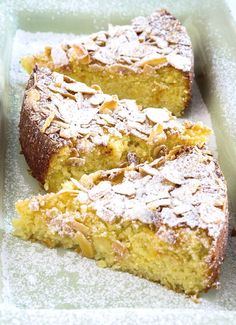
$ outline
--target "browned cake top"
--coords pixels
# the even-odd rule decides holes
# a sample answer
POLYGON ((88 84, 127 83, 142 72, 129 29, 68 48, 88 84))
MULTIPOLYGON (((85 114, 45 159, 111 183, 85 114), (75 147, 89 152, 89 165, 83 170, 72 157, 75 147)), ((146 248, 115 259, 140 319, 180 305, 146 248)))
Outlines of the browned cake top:
MULTIPOLYGON (((168 159, 163 157, 149 164, 144 164, 105 171, 100 171, 82 178, 80 182, 72 179, 75 208, 78 203, 86 205, 95 210, 97 215, 105 221, 111 222, 118 218, 125 220, 139 220, 144 223, 160 226, 159 232, 173 243, 175 239, 174 234, 169 229, 166 233, 166 225, 171 227, 180 226, 196 227, 207 230, 209 235, 216 238, 227 224, 227 192, 225 182, 222 174, 216 161, 206 149, 201 150, 196 147, 172 151, 168 159)), ((68 224, 75 216, 68 211, 62 215, 55 207, 52 212, 54 216, 50 222, 53 231, 64 233, 67 228, 67 235, 74 232, 73 228, 68 228, 68 224)), ((45 199, 42 195, 31 200, 29 204, 30 209, 34 211, 39 209, 40 203, 45 199)), ((58 194, 68 192, 68 183, 58 194)), ((46 212, 50 217, 50 210, 46 212)))
POLYGON ((144 68, 148 71, 154 70, 166 65, 170 65, 180 70, 188 72, 192 70, 193 60, 193 56, 191 42, 184 26, 182 26, 178 20, 165 10, 161 9, 156 11, 148 17, 138 17, 133 20, 131 25, 117 26, 109 25, 108 31, 102 31, 91 35, 82 39, 81 42, 70 43, 46 49, 46 53, 51 55, 55 67, 66 66, 69 62, 76 61, 83 64, 88 64, 96 68, 106 65, 110 69, 122 73, 128 69, 137 72, 141 72, 144 68))
MULTIPOLYGON (((92 150, 95 145, 107 145, 111 136, 121 138, 126 135, 132 135, 151 144, 157 144, 166 139, 168 133, 173 133, 180 136, 184 134, 185 130, 194 126, 192 122, 185 122, 181 123, 167 110, 163 108, 147 108, 141 111, 139 107, 134 100, 118 100, 117 96, 103 94, 101 90, 98 86, 89 87, 83 83, 77 82, 70 78, 56 72, 52 72, 46 68, 36 68, 32 75, 26 92, 23 106, 30 116, 31 120, 36 122, 41 132, 60 145, 66 144, 72 141, 78 147, 78 151, 83 150, 85 147, 92 150)), ((202 127, 201 123, 197 123, 198 126, 202 127)))

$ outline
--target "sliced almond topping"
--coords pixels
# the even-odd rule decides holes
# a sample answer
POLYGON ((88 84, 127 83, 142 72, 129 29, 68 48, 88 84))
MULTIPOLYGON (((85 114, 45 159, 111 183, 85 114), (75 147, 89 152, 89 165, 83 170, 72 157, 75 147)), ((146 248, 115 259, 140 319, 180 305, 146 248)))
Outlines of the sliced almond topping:
POLYGON ((118 104, 118 97, 115 95, 110 96, 108 95, 105 99, 101 106, 100 105, 99 111, 100 113, 107 114, 111 114, 113 110, 117 108, 118 104))
POLYGON ((73 178, 72 178, 69 180, 73 183, 75 187, 82 191, 86 192, 89 190, 87 188, 82 185, 79 181, 73 178))
POLYGON ((153 201, 147 204, 147 206, 150 210, 154 210, 158 208, 158 207, 165 206, 169 206, 171 203, 171 199, 167 198, 165 199, 161 199, 153 201))
POLYGON ((50 114, 45 121, 45 122, 41 129, 41 131, 43 134, 46 130, 51 124, 54 119, 55 115, 55 112, 54 111, 50 113, 50 114))
POLYGON ((217 224, 225 220, 225 214, 223 210, 214 206, 209 203, 206 204, 202 203, 199 208, 200 217, 205 223, 210 224, 212 223, 217 224))
POLYGON ((72 136, 71 135, 70 129, 61 129, 60 132, 60 134, 59 134, 61 138, 68 139, 72 136))
POLYGON ((157 169, 154 168, 149 166, 148 164, 145 164, 139 167, 139 172, 141 172, 141 173, 153 176, 158 174, 158 173, 157 169))
POLYGON ((180 215, 184 213, 192 210, 193 208, 193 206, 189 204, 182 204, 180 205, 179 205, 173 208, 174 213, 178 215, 180 215))
POLYGON ((171 113, 168 110, 159 108, 153 108, 152 107, 144 109, 144 112, 148 118, 148 119, 154 123, 158 123, 163 124, 161 123, 165 122, 169 121, 171 117, 171 113))
POLYGON ((126 182, 115 185, 112 188, 115 193, 116 193, 124 195, 131 196, 135 195, 136 191, 135 190, 134 184, 131 182, 126 181, 126 182))
POLYGON ((91 84, 91 88, 92 88, 96 90, 96 92, 101 93, 102 93, 102 90, 100 86, 96 84, 92 85, 91 84))
POLYGON ((64 77, 63 74, 57 73, 58 72, 53 72, 52 77, 53 75, 53 79, 55 83, 56 88, 57 87, 61 87, 61 85, 62 85, 64 81, 64 77))
POLYGON ((70 125, 66 123, 55 119, 53 122, 54 123, 61 127, 66 129, 70 128, 70 125))
POLYGON ((56 66, 63 66, 68 64, 69 62, 68 58, 67 57, 66 53, 62 48, 61 46, 56 46, 58 47, 53 47, 51 50, 51 55, 53 63, 56 66))
POLYGON ((88 192, 88 193, 91 200, 96 200, 102 197, 111 191, 111 182, 107 181, 103 181, 96 185, 88 192))
POLYGON ((94 250, 92 245, 89 241, 84 235, 83 233, 78 230, 77 230, 76 234, 76 238, 79 244, 80 250, 81 248, 82 255, 89 258, 93 258, 94 256, 94 250))
POLYGON ((92 96, 91 96, 89 100, 91 104, 95 106, 99 105, 103 103, 105 98, 103 94, 100 94, 98 93, 96 94, 92 96))
POLYGON ((74 51, 72 53, 72 57, 73 57, 78 60, 81 64, 89 64, 91 60, 88 52, 86 48, 81 44, 75 44, 77 45, 72 45, 72 47, 74 51))
POLYGON ((76 93, 79 92, 89 94, 95 94, 96 92, 96 90, 92 88, 87 86, 86 84, 79 82, 76 82, 72 83, 64 83, 64 87, 69 91, 76 93))
POLYGON ((152 129, 152 130, 148 138, 148 143, 152 144, 155 143, 156 143, 157 137, 161 134, 163 133, 163 126, 160 124, 156 124, 152 129))
POLYGON ((89 228, 80 222, 76 220, 75 220, 71 222, 70 223, 71 227, 75 230, 80 232, 85 235, 88 235, 89 233, 89 228))
POLYGON ((40 99, 40 95, 39 91, 38 91, 35 89, 31 89, 27 92, 27 96, 31 99, 37 101, 41 100, 40 99))
POLYGON ((109 124, 114 125, 116 124, 116 120, 111 116, 107 114, 100 114, 99 116, 109 124))
POLYGON ((138 66, 142 67, 146 65, 156 66, 167 63, 167 59, 164 56, 157 53, 156 53, 147 56, 138 63, 138 66))

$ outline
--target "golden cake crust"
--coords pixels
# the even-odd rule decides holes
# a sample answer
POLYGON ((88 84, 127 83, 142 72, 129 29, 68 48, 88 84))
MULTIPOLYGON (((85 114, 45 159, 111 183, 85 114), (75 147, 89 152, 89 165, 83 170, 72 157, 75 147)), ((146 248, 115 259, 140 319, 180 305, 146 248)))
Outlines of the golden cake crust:
POLYGON ((19 126, 20 130, 20 141, 23 153, 34 177, 44 183, 51 159, 61 148, 68 147, 71 152, 70 160, 82 163, 85 156, 84 151, 92 151, 97 146, 106 148, 112 138, 121 139, 125 136, 131 136, 148 145, 154 159, 163 151, 163 153, 167 150, 166 139, 170 138, 170 148, 177 144, 190 145, 197 144, 201 146, 205 143, 206 138, 212 131, 200 123, 192 123, 188 121, 181 123, 165 109, 147 108, 143 110, 133 100, 118 100, 117 96, 104 95, 98 86, 89 87, 70 78, 44 68, 36 67, 31 76, 26 89, 22 107, 19 126))

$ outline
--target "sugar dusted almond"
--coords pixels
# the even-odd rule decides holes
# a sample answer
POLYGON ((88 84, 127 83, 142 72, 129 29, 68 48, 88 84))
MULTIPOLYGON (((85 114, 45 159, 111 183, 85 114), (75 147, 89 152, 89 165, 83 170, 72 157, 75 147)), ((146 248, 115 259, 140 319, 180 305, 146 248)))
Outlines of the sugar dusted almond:
POLYGON ((115 185, 112 188, 115 193, 116 193, 129 196, 133 196, 136 193, 135 188, 132 182, 130 182, 126 181, 126 182, 115 185))
POLYGON ((41 129, 41 132, 44 133, 46 129, 50 126, 55 117, 55 113, 54 111, 50 113, 50 114, 45 121, 44 124, 41 129))
POLYGON ((118 97, 116 95, 112 95, 112 96, 107 95, 104 101, 100 107, 99 110, 99 112, 104 114, 108 114, 112 113, 113 110, 117 108, 118 104, 118 97))
POLYGON ((150 107, 145 109, 144 112, 148 118, 148 119, 154 123, 161 123, 169 121, 171 117, 171 113, 168 110, 159 108, 154 108, 150 107))
POLYGON ((96 106, 100 105, 104 102, 105 98, 103 94, 102 94, 96 93, 98 94, 93 94, 95 95, 91 96, 89 100, 92 105, 96 106))
POLYGON ((153 176, 157 174, 158 174, 158 173, 157 169, 154 168, 147 164, 144 164, 140 166, 139 169, 139 170, 141 173, 153 176))
POLYGON ((144 65, 156 66, 167 63, 167 59, 164 56, 157 53, 146 56, 137 64, 141 67, 146 66, 144 65))
POLYGON ((68 91, 76 93, 79 92, 89 94, 95 94, 96 92, 96 90, 92 88, 87 86, 86 84, 79 82, 76 82, 72 83, 64 83, 64 86, 68 91))
POLYGON ((159 207, 165 206, 169 206, 171 203, 171 199, 167 198, 162 198, 164 199, 159 199, 151 202, 147 204, 148 209, 153 210, 157 209, 159 207))
POLYGON ((179 205, 173 208, 174 213, 178 215, 180 215, 184 213, 192 210, 193 208, 193 206, 189 204, 182 204, 180 205, 179 205))
POLYGON ((81 64, 89 64, 91 60, 88 52, 86 48, 81 44, 72 45, 73 52, 72 53, 72 57, 73 57, 78 60, 81 64))
POLYGON ((83 233, 78 230, 77 230, 76 234, 76 238, 79 244, 80 250, 81 248, 82 255, 89 258, 93 258, 94 256, 94 250, 92 245, 89 240, 85 237, 83 233))
POLYGON ((51 50, 51 54, 52 60, 54 65, 59 67, 60 66, 64 66, 68 64, 69 62, 69 61, 67 57, 66 52, 63 50, 61 46, 56 46, 58 47, 53 47, 51 50))
POLYGON ((31 89, 27 92, 27 96, 31 99, 35 101, 39 101, 40 99, 40 95, 39 91, 33 88, 31 89))

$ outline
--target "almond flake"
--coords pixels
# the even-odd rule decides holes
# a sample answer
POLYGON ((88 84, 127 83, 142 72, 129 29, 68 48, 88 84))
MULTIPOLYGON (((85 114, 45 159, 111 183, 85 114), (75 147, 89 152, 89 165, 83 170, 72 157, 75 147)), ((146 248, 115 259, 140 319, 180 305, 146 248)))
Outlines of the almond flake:
POLYGON ((132 182, 130 182, 126 181, 126 182, 119 184, 113 186, 112 188, 114 192, 122 195, 132 196, 136 194, 135 188, 132 182))
POLYGON ((168 110, 159 108, 155 108, 149 107, 151 108, 145 108, 143 112, 145 113, 149 120, 153 122, 154 123, 158 123, 163 124, 161 123, 165 122, 169 121, 171 117, 171 113, 168 110))
POLYGON ((211 224, 213 223, 216 224, 223 222, 225 219, 225 214, 223 210, 212 205, 209 204, 211 203, 205 204, 204 203, 200 205, 199 209, 200 217, 204 223, 211 224))
POLYGON ((117 108, 118 104, 118 97, 115 95, 110 96, 108 95, 105 99, 101 106, 100 105, 99 112, 101 113, 110 114, 113 110, 117 108))
POLYGON ((171 203, 171 199, 167 198, 165 199, 161 199, 153 201, 147 204, 147 208, 153 210, 157 209, 158 207, 165 206, 169 206, 171 203))
POLYGON ((107 181, 103 181, 96 185, 88 192, 88 193, 91 200, 97 200, 101 198, 111 191, 112 185, 111 187, 111 182, 107 181))
POLYGON ((82 44, 75 44, 77 45, 72 45, 73 52, 72 52, 71 56, 77 60, 82 64, 89 64, 91 60, 87 50, 82 44))
POLYGON ((153 176, 158 174, 158 170, 154 168, 149 166, 148 164, 144 164, 145 165, 141 165, 139 168, 139 172, 149 175, 153 176))
POLYGON ((51 124, 55 116, 55 112, 51 112, 50 114, 45 121, 44 124, 41 129, 41 131, 43 134, 46 130, 51 124))
POLYGON ((39 101, 40 99, 40 94, 38 90, 37 92, 37 90, 33 88, 31 89, 27 92, 27 96, 31 99, 35 101, 39 101))
POLYGON ((64 66, 68 64, 69 62, 69 61, 67 57, 66 52, 63 50, 61 46, 56 46, 58 47, 53 47, 51 50, 51 54, 52 60, 54 65, 59 67, 60 66, 64 66))
POLYGON ((138 66, 142 67, 146 65, 156 66, 167 63, 167 58, 162 55, 155 53, 156 54, 152 54, 148 55, 141 60, 138 64, 138 66))
POLYGON ((104 99, 104 95, 102 94, 96 93, 98 94, 94 94, 96 95, 91 96, 89 100, 91 104, 95 106, 99 105, 103 103, 105 98, 104 99))
POLYGON ((87 86, 86 84, 79 82, 75 82, 73 83, 65 83, 63 84, 65 88, 69 91, 76 93, 79 92, 89 94, 95 94, 96 92, 96 90, 92 88, 87 86))
POLYGON ((180 205, 179 205, 173 208, 174 213, 178 215, 180 215, 184 213, 192 210, 193 208, 193 206, 189 204, 182 204, 180 205))

